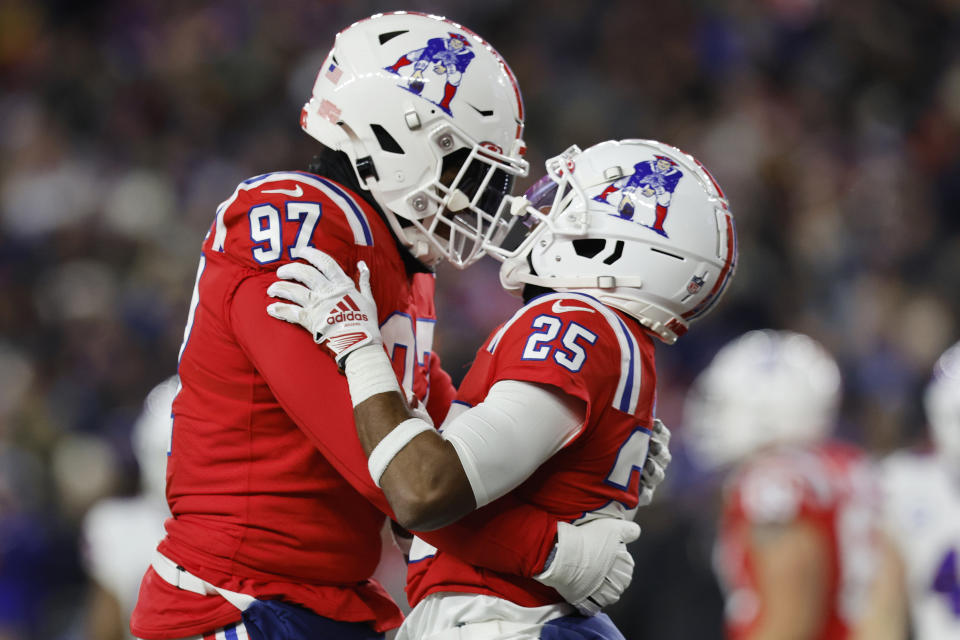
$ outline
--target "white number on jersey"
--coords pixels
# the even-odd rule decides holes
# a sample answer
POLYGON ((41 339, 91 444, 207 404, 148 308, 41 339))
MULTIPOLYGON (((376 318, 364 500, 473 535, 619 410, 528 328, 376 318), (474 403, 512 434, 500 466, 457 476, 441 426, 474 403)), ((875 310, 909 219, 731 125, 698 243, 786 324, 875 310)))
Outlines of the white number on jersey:
POLYGON ((418 319, 415 327, 412 317, 404 313, 394 312, 380 327, 381 335, 387 352, 390 356, 399 379, 407 395, 413 394, 415 365, 426 366, 427 355, 431 352, 435 321, 431 319, 418 319))
MULTIPOLYGON (((252 251, 253 257, 259 264, 267 264, 281 259, 284 249, 282 235, 283 230, 278 209, 271 204, 262 204, 249 209, 250 237, 255 243, 252 251)), ((299 257, 301 248, 312 246, 311 241, 317 223, 321 216, 321 207, 320 203, 294 201, 286 203, 285 208, 287 221, 300 221, 294 244, 287 247, 289 259, 293 260, 299 257)))
POLYGON ((593 345, 599 336, 573 321, 566 324, 556 317, 548 315, 538 315, 532 322, 532 328, 539 330, 529 336, 522 355, 522 360, 546 360, 552 352, 554 361, 572 372, 576 372, 580 370, 586 360, 587 354, 581 340, 593 345), (563 328, 562 338, 559 345, 553 344, 561 332, 563 328))
MULTIPOLYGON (((637 426, 619 450, 615 464, 604 482, 625 491, 629 490, 631 479, 634 473, 641 473, 648 454, 651 434, 648 430, 637 426)), ((636 510, 636 506, 626 512, 627 519, 631 519, 636 510)))

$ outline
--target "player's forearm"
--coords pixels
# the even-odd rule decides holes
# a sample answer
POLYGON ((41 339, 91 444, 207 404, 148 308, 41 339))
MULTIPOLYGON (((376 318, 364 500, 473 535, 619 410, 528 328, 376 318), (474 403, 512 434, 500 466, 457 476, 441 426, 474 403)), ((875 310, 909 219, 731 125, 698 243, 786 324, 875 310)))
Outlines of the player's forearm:
POLYGON ((759 595, 763 612, 755 633, 749 636, 750 640, 811 640, 817 637, 824 619, 828 576, 826 561, 829 551, 825 540, 813 526, 805 522, 792 522, 783 524, 754 525, 751 532, 751 557, 757 571, 759 595))
POLYGON ((470 484, 464 472, 456 450, 422 419, 413 415, 402 396, 386 354, 377 346, 351 355, 347 360, 345 369, 354 401, 354 418, 359 439, 369 461, 371 476, 383 491, 400 524, 411 530, 431 530, 451 523, 475 509, 476 505, 470 484), (371 373, 384 382, 379 385, 370 386, 371 373))
POLYGON ((866 605, 858 623, 851 636, 851 640, 905 640, 909 634, 909 617, 907 609, 908 596, 906 590, 903 562, 894 543, 885 535, 881 545, 879 566, 873 581, 866 605))
POLYGON ((391 391, 376 394, 354 406, 354 416, 357 433, 364 452, 368 458, 373 450, 396 426, 413 417, 399 391, 391 391))

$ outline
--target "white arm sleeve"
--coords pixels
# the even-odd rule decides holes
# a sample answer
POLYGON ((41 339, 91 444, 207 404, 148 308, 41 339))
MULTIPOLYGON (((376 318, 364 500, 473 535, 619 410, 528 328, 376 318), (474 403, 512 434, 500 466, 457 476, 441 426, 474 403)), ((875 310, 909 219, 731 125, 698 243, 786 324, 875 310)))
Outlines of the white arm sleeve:
POLYGON ((482 403, 452 416, 441 428, 442 436, 454 446, 473 490, 478 508, 505 494, 523 482, 542 464, 580 433, 585 419, 583 401, 550 387, 522 381, 504 380, 494 384, 482 403))

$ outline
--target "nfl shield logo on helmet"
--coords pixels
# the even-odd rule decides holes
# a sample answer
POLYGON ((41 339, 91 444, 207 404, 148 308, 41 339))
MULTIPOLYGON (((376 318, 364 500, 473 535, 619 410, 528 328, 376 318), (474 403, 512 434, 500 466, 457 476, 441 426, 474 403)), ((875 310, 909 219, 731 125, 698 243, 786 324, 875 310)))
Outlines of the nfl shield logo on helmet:
POLYGON ((702 287, 706 280, 703 277, 694 275, 691 279, 686 288, 687 292, 692 295, 697 293, 702 287))

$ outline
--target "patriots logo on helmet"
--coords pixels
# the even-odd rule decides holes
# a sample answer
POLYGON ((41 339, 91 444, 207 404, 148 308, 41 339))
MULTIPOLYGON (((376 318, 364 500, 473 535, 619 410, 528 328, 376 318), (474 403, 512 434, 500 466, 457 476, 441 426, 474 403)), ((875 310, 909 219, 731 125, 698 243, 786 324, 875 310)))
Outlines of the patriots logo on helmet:
POLYGON ((396 75, 402 75, 404 79, 399 86, 433 103, 449 115, 452 115, 450 105, 458 90, 464 73, 475 56, 470 42, 464 35, 454 32, 449 32, 447 37, 430 38, 424 47, 406 53, 385 69, 396 75), (424 79, 424 73, 429 67, 436 76, 444 80, 443 93, 437 101, 422 94, 429 79, 424 79), (408 75, 401 74, 401 70, 412 65, 412 72, 408 75))
POLYGON ((683 174, 673 159, 665 155, 655 155, 653 159, 635 163, 633 173, 617 180, 607 186, 603 192, 592 199, 596 201, 612 205, 608 198, 619 191, 621 198, 616 206, 619 217, 630 220, 634 219, 636 203, 640 197, 651 198, 655 201, 655 219, 652 225, 642 224, 664 237, 669 237, 663 226, 666 220, 672 196, 683 174))

